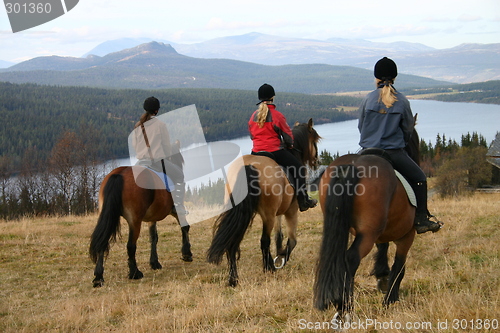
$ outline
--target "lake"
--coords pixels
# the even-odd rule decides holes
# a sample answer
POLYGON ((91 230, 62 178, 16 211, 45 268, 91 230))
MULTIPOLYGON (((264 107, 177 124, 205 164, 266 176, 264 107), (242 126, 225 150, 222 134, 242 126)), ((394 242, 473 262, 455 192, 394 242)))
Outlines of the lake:
MULTIPOLYGON (((433 101, 411 100, 410 104, 414 115, 418 112, 417 130, 421 139, 435 144, 437 135, 445 135, 447 140, 454 139, 460 144, 462 134, 477 132, 485 137, 488 145, 494 140, 496 134, 500 129, 500 105, 468 103, 456 103, 433 101)), ((326 150, 333 154, 337 153, 344 154, 350 152, 356 152, 359 148, 359 132, 357 126, 358 120, 351 120, 342 122, 318 125, 314 128, 323 138, 318 146, 319 151, 326 150)), ((231 142, 238 144, 244 154, 250 153, 252 145, 251 138, 247 137, 231 140, 231 142)), ((287 121, 293 122, 292 118, 287 121)))

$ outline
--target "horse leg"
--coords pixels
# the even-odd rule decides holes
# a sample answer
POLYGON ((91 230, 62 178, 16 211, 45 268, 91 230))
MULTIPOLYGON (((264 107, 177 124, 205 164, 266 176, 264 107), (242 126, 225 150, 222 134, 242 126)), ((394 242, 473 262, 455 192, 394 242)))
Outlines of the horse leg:
POLYGON ((263 267, 264 271, 270 271, 274 272, 276 270, 273 259, 271 255, 270 247, 271 243, 271 235, 275 222, 275 218, 263 218, 263 229, 261 237, 261 248, 263 259, 263 267))
POLYGON ((388 263, 388 259, 387 252, 388 254, 389 243, 376 243, 377 248, 377 252, 375 255, 375 264, 372 273, 377 279, 377 289, 382 293, 386 294, 388 289, 388 277, 390 273, 390 269, 388 263))
POLYGON ((237 286, 238 282, 237 262, 236 257, 236 251, 229 251, 227 252, 226 253, 228 262, 229 270, 229 278, 228 282, 229 286, 233 287, 237 286))
POLYGON ((362 258, 364 258, 370 252, 373 247, 374 241, 371 237, 358 233, 350 247, 346 252, 347 271, 345 278, 344 287, 345 293, 343 302, 337 305, 338 314, 342 316, 341 318, 348 317, 349 312, 352 310, 352 300, 354 285, 354 279, 356 272, 359 267, 362 258))
POLYGON ((184 261, 188 262, 192 262, 193 260, 193 256, 191 250, 191 246, 189 238, 189 234, 190 226, 188 225, 186 226, 181 227, 182 237, 182 246, 181 251, 182 255, 181 259, 184 261))
POLYGON ((153 270, 157 270, 162 268, 162 266, 159 261, 158 259, 157 248, 158 238, 157 227, 157 223, 155 222, 151 222, 149 227, 149 231, 151 244, 150 265, 153 270))
POLYGON ((405 272, 405 265, 407 254, 413 242, 416 233, 412 230, 406 235, 402 239, 395 241, 396 247, 396 253, 394 263, 391 269, 389 277, 389 289, 385 296, 383 304, 386 306, 399 300, 399 292, 400 284, 404 276, 405 272))
MULTIPOLYGON (((281 215, 277 217, 276 221, 275 230, 276 228, 275 234, 275 238, 276 252, 278 256, 284 252, 283 245, 283 239, 284 239, 282 230, 282 226, 281 221, 282 217, 281 215)), ((275 263, 278 258, 279 257, 275 258, 275 263)))
POLYGON ((93 286, 94 288, 98 287, 102 287, 104 283, 104 276, 103 278, 104 270, 104 253, 99 253, 97 259, 96 266, 94 271, 94 275, 95 277, 93 281, 93 286))
POLYGON ((138 269, 135 256, 136 254, 136 247, 138 236, 139 238, 141 222, 140 222, 133 224, 129 223, 129 236, 127 244, 128 261, 129 271, 129 279, 139 279, 143 278, 143 273, 138 269))
POLYGON ((285 248, 280 248, 277 253, 277 257, 274 262, 276 262, 278 258, 281 258, 281 266, 278 268, 282 268, 288 261, 292 252, 295 247, 297 243, 296 237, 296 233, 298 222, 298 215, 296 210, 291 210, 284 214, 286 219, 287 225, 287 233, 288 237, 287 244, 285 248))

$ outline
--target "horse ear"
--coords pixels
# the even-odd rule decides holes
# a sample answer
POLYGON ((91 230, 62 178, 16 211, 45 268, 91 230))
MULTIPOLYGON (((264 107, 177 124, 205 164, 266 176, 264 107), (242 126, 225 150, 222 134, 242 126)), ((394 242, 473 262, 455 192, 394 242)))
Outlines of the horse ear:
POLYGON ((414 116, 414 122, 416 125, 417 121, 417 118, 418 114, 417 112, 414 116))
POLYGON ((296 126, 300 125, 299 121, 296 121, 294 125, 295 126, 296 126))
POLYGON ((313 120, 311 117, 308 122, 308 125, 309 129, 312 129, 313 125, 313 120))

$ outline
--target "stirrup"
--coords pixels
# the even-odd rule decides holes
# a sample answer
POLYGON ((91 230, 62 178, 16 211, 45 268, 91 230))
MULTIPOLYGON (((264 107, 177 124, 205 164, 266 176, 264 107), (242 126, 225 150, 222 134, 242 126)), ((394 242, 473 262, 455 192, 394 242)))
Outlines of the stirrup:
POLYGON ((414 225, 415 229, 417 232, 417 234, 421 234, 426 232, 431 231, 434 233, 439 231, 445 223, 438 221, 436 217, 430 214, 428 214, 425 219, 416 219, 414 225), (432 219, 436 220, 434 221, 430 220, 432 219))
POLYGON ((302 213, 303 212, 307 210, 316 206, 318 202, 316 199, 313 199, 309 197, 306 197, 303 201, 299 201, 299 209, 302 213))

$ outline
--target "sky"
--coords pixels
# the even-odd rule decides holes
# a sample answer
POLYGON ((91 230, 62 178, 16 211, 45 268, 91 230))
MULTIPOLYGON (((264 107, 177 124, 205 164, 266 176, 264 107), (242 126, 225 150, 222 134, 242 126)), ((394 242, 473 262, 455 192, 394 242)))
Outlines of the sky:
POLYGON ((219 37, 239 35, 254 32, 286 37, 307 38, 323 40, 330 38, 364 39, 376 42, 388 42, 403 41, 420 43, 439 49, 449 48, 465 43, 500 43, 500 0, 387 0, 383 1, 369 0, 336 1, 328 0, 235 0, 231 1, 219 0, 204 1, 192 0, 173 1, 131 0, 80 0, 78 4, 64 15, 49 22, 22 32, 12 33, 6 9, 0 7, 0 60, 18 62, 41 56, 54 55, 80 57, 102 42, 127 37, 143 37, 187 44, 201 42, 219 37))

